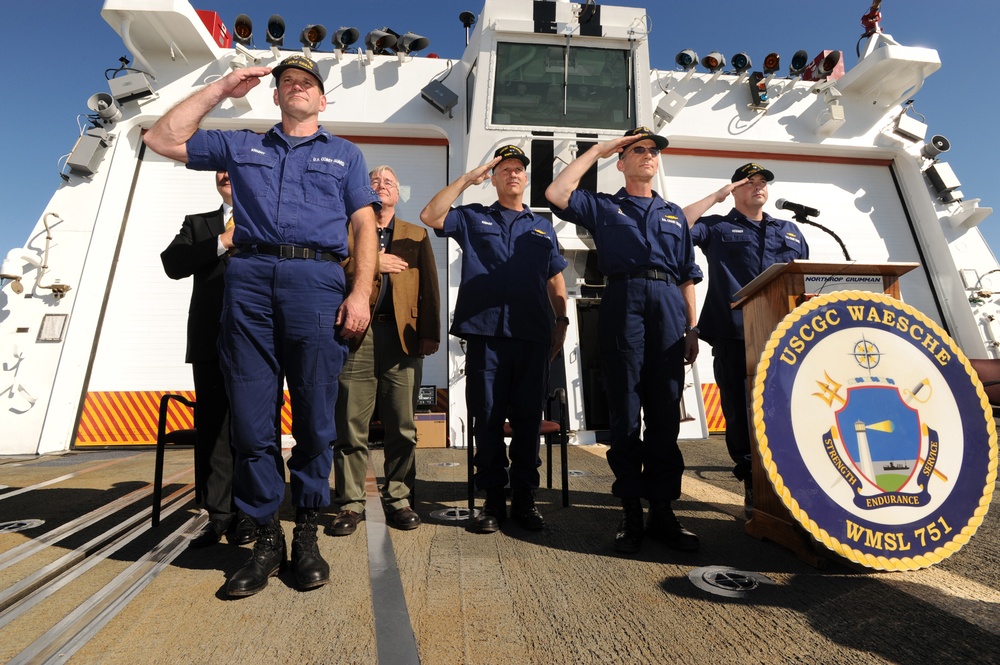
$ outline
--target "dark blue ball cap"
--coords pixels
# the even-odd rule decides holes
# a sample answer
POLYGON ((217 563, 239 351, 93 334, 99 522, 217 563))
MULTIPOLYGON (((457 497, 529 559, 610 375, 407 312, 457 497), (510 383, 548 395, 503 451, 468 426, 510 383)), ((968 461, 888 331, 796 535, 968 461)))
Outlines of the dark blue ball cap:
POLYGON ((272 74, 277 81, 284 70, 290 68, 294 68, 311 74, 319 83, 321 91, 325 94, 325 89, 323 81, 319 74, 316 62, 302 55, 292 55, 285 59, 278 65, 272 69, 272 74))
POLYGON ((768 183, 775 179, 773 173, 757 163, 747 163, 736 170, 732 177, 731 182, 736 182, 760 173, 768 183))
MULTIPOLYGON (((636 136, 640 136, 644 139, 648 139, 653 141, 656 148, 662 150, 666 148, 669 143, 666 137, 656 134, 648 128, 644 126, 640 126, 625 132, 624 137, 636 136)), ((625 152, 624 149, 619 155, 619 160, 624 158, 625 152)))
POLYGON ((494 154, 494 158, 501 157, 504 159, 513 158, 520 160, 525 167, 529 166, 530 161, 522 149, 513 145, 506 145, 496 150, 494 154))

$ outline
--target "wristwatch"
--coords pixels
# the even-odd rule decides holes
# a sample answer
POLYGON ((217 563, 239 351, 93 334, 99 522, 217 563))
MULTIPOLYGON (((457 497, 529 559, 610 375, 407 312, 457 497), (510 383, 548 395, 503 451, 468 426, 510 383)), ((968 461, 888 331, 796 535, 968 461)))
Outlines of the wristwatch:
POLYGON ((568 316, 559 316, 554 320, 558 323, 559 322, 563 322, 567 324, 567 326, 570 322, 568 316))
POLYGON ((685 325, 685 333, 689 332, 693 332, 696 334, 700 335, 700 330, 697 326, 685 325))

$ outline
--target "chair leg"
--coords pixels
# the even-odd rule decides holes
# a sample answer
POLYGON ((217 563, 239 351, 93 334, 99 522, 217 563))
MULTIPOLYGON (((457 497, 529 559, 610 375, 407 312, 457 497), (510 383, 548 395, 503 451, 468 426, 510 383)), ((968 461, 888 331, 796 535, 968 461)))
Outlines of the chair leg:
POLYGON ((164 458, 164 444, 163 436, 161 435, 157 438, 154 477, 153 496, 152 511, 152 527, 158 527, 160 520, 162 493, 162 485, 164 458))
POLYGON ((544 438, 547 451, 547 468, 546 472, 547 480, 547 488, 552 489, 552 447, 553 443, 552 436, 547 434, 544 438))
POLYGON ((562 503, 564 507, 569 507, 570 503, 569 499, 568 472, 568 429, 564 421, 559 433, 559 438, 561 450, 561 465, 562 487, 562 503))

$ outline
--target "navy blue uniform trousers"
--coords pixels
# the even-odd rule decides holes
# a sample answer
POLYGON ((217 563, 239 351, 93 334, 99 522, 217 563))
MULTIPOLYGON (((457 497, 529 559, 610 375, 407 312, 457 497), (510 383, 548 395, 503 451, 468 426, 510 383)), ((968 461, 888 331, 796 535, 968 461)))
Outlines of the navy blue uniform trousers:
POLYGON ((329 505, 333 442, 336 438, 334 414, 340 372, 348 355, 347 345, 334 328, 337 311, 345 297, 344 271, 337 262, 273 257, 243 253, 233 256, 228 264, 219 349, 231 403, 233 444, 235 459, 233 492, 236 506, 260 524, 276 515, 285 491, 280 442, 275 426, 275 399, 283 371, 288 383, 292 412, 292 432, 295 442, 288 464, 293 504, 296 508, 319 508, 329 505))
POLYGON ((616 478, 612 485, 612 495, 622 498, 646 498, 653 501, 672 501, 680 497, 684 460, 677 443, 684 374, 683 303, 676 286, 665 282, 641 279, 608 282, 602 299, 599 320, 600 344, 610 416, 610 447, 606 458, 616 478))
POLYGON ((713 366, 716 382, 719 387, 720 403, 726 423, 725 438, 729 454, 735 465, 733 471, 734 476, 741 481, 749 480, 752 474, 747 385, 745 343, 743 339, 718 338, 711 341, 713 349, 713 366))
POLYGON ((509 420, 513 434, 509 449, 509 481, 512 489, 537 488, 539 484, 539 435, 547 381, 549 344, 503 337, 471 336, 467 339, 466 364, 466 394, 469 416, 474 419, 476 484, 479 489, 503 487, 508 483, 508 459, 503 433, 504 422, 509 420))

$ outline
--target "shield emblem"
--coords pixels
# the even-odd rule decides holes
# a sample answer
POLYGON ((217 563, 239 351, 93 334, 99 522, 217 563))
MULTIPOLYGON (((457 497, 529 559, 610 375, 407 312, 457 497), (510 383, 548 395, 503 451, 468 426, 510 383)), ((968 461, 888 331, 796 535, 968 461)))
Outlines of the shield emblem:
POLYGON ((907 404, 897 387, 890 385, 875 385, 867 384, 848 387, 845 405, 836 413, 837 424, 849 458, 860 475, 883 492, 898 492, 907 484, 917 468, 921 450, 921 431, 919 413, 907 404))

